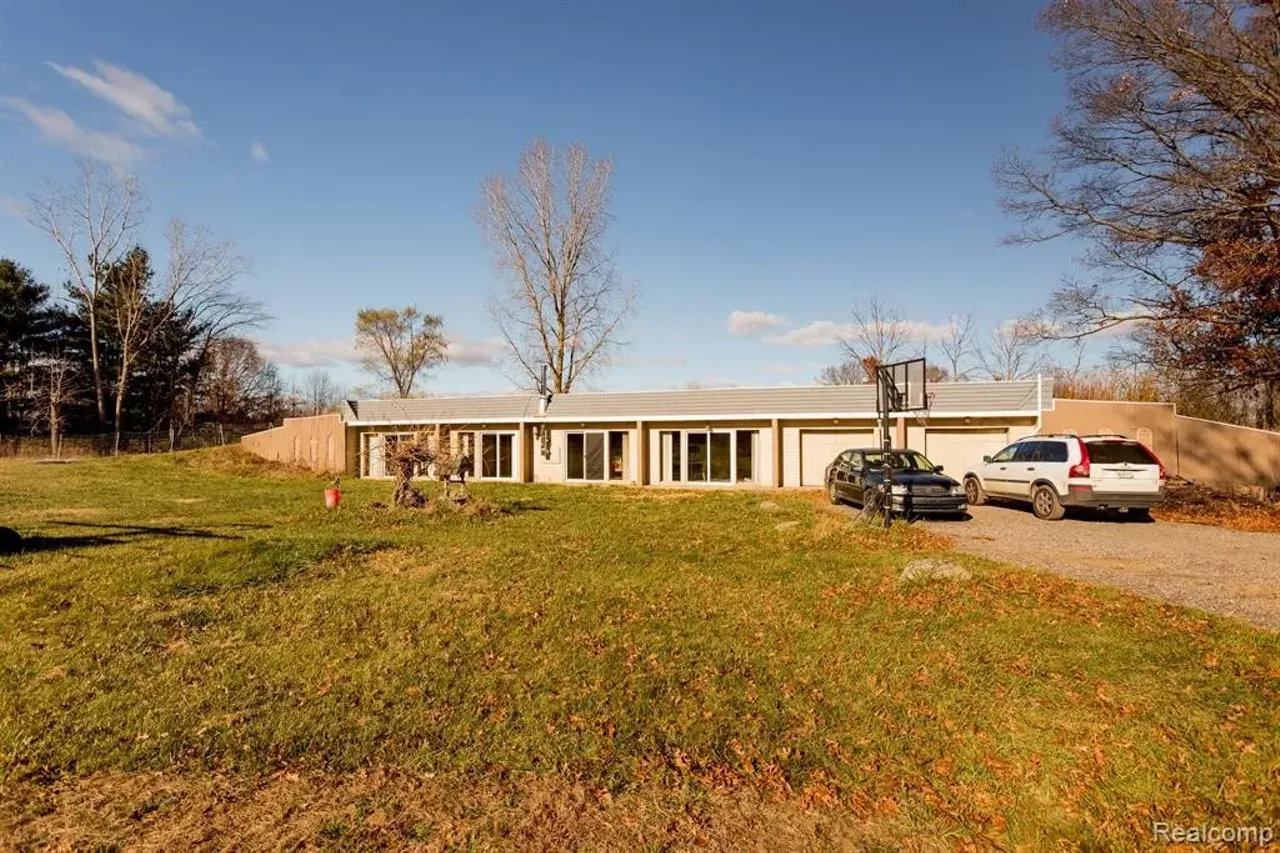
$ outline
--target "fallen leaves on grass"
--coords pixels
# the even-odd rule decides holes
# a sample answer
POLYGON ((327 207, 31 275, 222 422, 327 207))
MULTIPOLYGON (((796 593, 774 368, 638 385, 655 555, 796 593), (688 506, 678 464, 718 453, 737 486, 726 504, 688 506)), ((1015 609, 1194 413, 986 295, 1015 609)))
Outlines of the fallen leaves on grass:
POLYGON ((1157 518, 1165 521, 1200 524, 1244 531, 1280 533, 1280 504, 1241 494, 1232 494, 1189 483, 1171 483, 1168 488, 1166 501, 1154 508, 1153 513, 1157 518))

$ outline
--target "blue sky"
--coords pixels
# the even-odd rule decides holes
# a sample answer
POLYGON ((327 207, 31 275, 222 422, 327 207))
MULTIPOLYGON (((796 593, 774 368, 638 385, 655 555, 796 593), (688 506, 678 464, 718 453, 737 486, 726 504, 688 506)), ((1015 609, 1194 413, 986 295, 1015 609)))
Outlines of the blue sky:
POLYGON ((1035 5, 1024 0, 901 3, 737 2, 245 2, 193 3, 0 0, 0 226, 0 248, 52 283, 62 278, 54 253, 13 211, 43 178, 66 180, 75 170, 76 149, 127 161, 144 179, 153 207, 146 236, 154 240, 168 217, 178 215, 236 240, 255 262, 242 287, 268 304, 275 319, 259 333, 269 354, 298 371, 320 363, 345 385, 364 381, 344 356, 357 308, 410 304, 443 315, 454 340, 454 362, 428 383, 438 393, 505 390, 511 385, 493 365, 495 330, 484 309, 494 270, 473 215, 482 178, 514 168, 521 148, 539 135, 558 143, 577 141, 617 161, 612 239, 622 276, 643 295, 618 363, 594 384, 601 388, 653 388, 698 383, 779 384, 806 382, 840 355, 831 335, 857 301, 877 293, 918 323, 939 324, 951 313, 972 311, 985 329, 1039 306, 1070 267, 1075 250, 1067 244, 1011 249, 999 241, 1013 226, 998 210, 989 168, 1004 144, 1036 150, 1064 93, 1047 60, 1052 46, 1035 28, 1035 5), (770 329, 731 330, 735 310, 785 317, 770 329))

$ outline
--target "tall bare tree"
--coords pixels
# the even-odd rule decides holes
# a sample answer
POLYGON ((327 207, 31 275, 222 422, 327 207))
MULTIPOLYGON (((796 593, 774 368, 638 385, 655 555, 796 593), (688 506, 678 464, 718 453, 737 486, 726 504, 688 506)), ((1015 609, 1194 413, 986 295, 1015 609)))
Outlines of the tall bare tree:
POLYGON ((915 339, 916 325, 906 320, 897 308, 884 301, 878 296, 873 296, 864 303, 855 305, 851 313, 853 322, 850 334, 841 340, 841 344, 850 361, 862 364, 871 359, 876 364, 884 364, 895 361, 901 356, 914 355, 920 351, 920 342, 915 339))
POLYGON ((167 320, 165 306, 155 304, 153 298, 154 274, 148 254, 139 247, 134 247, 120 260, 112 265, 105 275, 98 305, 94 313, 102 311, 116 348, 117 362, 114 396, 114 452, 119 453, 123 416, 129 382, 136 362, 154 330, 167 320))
POLYGON ((194 355, 202 363, 208 346, 238 330, 257 324, 263 316, 259 305, 238 293, 232 286, 249 265, 230 242, 213 240, 205 231, 189 229, 181 220, 174 219, 167 228, 168 272, 157 282, 148 252, 136 246, 105 272, 98 307, 105 312, 116 349, 117 365, 114 414, 115 449, 118 453, 127 393, 139 358, 166 325, 179 317, 199 331, 201 352, 194 355))
POLYGON ((524 149, 515 176, 493 175, 484 180, 478 217, 507 286, 493 294, 489 309, 510 351, 510 357, 522 379, 536 384, 543 364, 548 366, 551 391, 568 393, 581 378, 601 369, 620 342, 617 334, 634 309, 635 293, 619 283, 613 257, 604 243, 611 216, 611 181, 614 165, 611 159, 593 160, 582 144, 573 144, 561 152, 542 139, 524 149))
POLYGON ((1061 288, 1048 307, 1053 323, 1045 327, 1053 337, 1068 338, 1126 329, 1138 331, 1138 350, 1158 369, 1175 371, 1230 391, 1263 386, 1273 402, 1261 408, 1273 414, 1280 383, 1280 282, 1270 274, 1280 260, 1280 17, 1275 0, 1055 0, 1042 12, 1042 25, 1058 42, 1057 62, 1068 80, 1068 108, 1053 126, 1050 146, 1042 159, 1007 154, 995 169, 1007 209, 1027 222, 1028 229, 1012 239, 1029 243, 1065 235, 1087 240, 1093 277, 1061 288))
POLYGON ((948 318, 946 328, 942 335, 936 338, 933 343, 942 356, 949 378, 954 381, 966 381, 974 353, 973 326, 973 314, 969 313, 964 315, 953 314, 948 318))
POLYGON ((65 185, 49 184, 31 197, 27 209, 28 220, 52 241, 67 268, 69 289, 85 306, 89 337, 92 380, 98 423, 106 424, 106 391, 100 356, 99 299, 106 275, 130 247, 133 236, 145 216, 146 202, 136 178, 118 169, 87 159, 80 164, 79 180, 65 185))
POLYGON ((401 309, 363 309, 357 313, 355 328, 355 344, 366 370, 393 386, 398 397, 405 398, 411 396, 415 382, 420 374, 446 361, 448 346, 442 318, 437 315, 423 314, 414 305, 401 309))
POLYGON ((977 354, 983 369, 992 380, 1007 381, 1031 378, 1046 367, 1045 340, 1041 325, 1029 319, 1018 319, 997 327, 993 330, 987 347, 980 349, 977 354))

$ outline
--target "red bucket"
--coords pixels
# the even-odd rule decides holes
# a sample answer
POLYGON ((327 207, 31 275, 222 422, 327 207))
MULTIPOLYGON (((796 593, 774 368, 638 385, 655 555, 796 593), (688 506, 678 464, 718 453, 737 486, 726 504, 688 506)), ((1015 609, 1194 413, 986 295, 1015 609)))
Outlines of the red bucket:
POLYGON ((326 508, 332 510, 338 508, 341 498, 341 494, 339 488, 327 488, 324 494, 326 508))

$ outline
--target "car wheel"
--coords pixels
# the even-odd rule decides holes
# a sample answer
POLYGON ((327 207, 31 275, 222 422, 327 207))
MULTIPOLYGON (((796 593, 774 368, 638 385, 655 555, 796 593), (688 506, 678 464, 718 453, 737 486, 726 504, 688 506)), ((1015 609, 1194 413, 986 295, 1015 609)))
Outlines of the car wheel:
POLYGON ((1054 521, 1062 519, 1065 515, 1065 510, 1056 492, 1051 486, 1041 485, 1034 488, 1032 494, 1032 506, 1034 514, 1040 519, 1054 521))
POLYGON ((971 506, 980 506, 986 503, 986 496, 981 484, 976 477, 968 477, 964 483, 964 489, 967 503, 971 506))
POLYGON ((828 496, 831 504, 838 504, 841 502, 836 485, 834 481, 830 481, 828 484, 828 496))
POLYGON ((1128 510, 1127 519, 1132 522, 1148 522, 1152 520, 1151 507, 1133 507, 1128 510))

